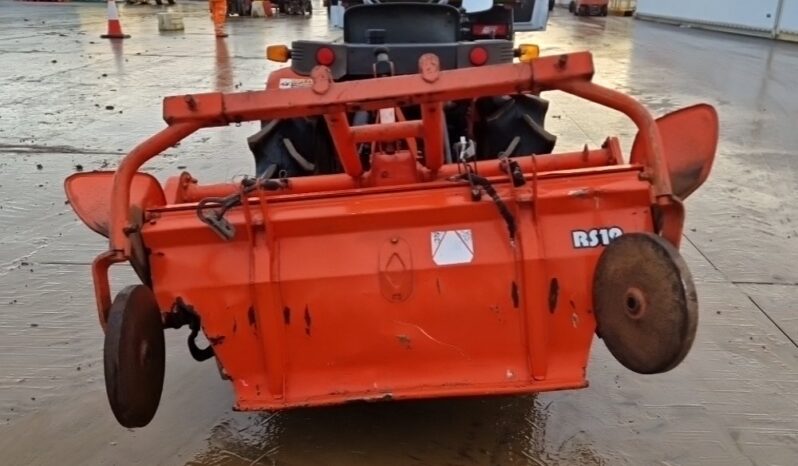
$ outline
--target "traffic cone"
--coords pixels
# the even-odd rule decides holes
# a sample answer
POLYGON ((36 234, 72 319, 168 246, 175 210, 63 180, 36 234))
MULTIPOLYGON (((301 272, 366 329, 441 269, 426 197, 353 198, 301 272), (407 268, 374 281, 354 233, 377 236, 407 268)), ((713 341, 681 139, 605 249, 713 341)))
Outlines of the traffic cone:
POLYGON ((108 33, 100 36, 101 38, 112 39, 123 39, 130 38, 130 35, 123 34, 115 0, 108 0, 107 4, 108 6, 108 33))

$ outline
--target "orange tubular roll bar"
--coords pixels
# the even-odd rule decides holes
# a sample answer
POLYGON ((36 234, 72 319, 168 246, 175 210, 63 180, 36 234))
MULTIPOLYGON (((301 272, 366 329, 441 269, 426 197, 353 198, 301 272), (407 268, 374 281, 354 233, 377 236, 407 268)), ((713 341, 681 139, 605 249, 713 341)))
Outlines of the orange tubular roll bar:
MULTIPOLYGON (((620 111, 632 119, 640 131, 645 157, 630 162, 642 164, 653 185, 653 193, 664 213, 680 211, 680 203, 672 195, 661 137, 652 115, 634 99, 590 82, 594 73, 591 53, 581 52, 540 58, 530 63, 508 64, 444 71, 438 71, 436 56, 424 55, 420 61, 420 74, 371 79, 362 81, 334 83, 329 79, 329 71, 320 66, 312 72, 313 87, 284 90, 275 89, 226 94, 214 93, 169 97, 164 100, 164 118, 169 126, 139 145, 124 158, 115 174, 110 217, 110 251, 97 259, 106 262, 124 261, 130 254, 130 242, 126 234, 136 225, 129 225, 130 188, 134 175, 143 164, 201 128, 224 126, 233 123, 317 115, 324 115, 332 134, 345 174, 296 179, 296 186, 305 186, 304 192, 358 187, 364 172, 356 151, 356 143, 423 137, 426 145, 424 175, 420 179, 427 181, 439 180, 457 168, 443 164, 443 102, 490 96, 560 90, 620 111), (422 120, 349 127, 346 112, 408 106, 421 105, 422 120)), ((612 150, 603 150, 553 156, 536 156, 536 164, 524 165, 525 172, 540 171, 540 164, 554 170, 599 165, 612 157, 612 150)), ((196 199, 206 192, 217 192, 211 187, 197 188, 186 199, 196 199)), ((674 230, 667 235, 674 244, 678 244, 678 237, 674 230)), ((496 160, 484 166, 498 166, 496 160)), ((226 190, 223 185, 216 185, 217 189, 226 190)))

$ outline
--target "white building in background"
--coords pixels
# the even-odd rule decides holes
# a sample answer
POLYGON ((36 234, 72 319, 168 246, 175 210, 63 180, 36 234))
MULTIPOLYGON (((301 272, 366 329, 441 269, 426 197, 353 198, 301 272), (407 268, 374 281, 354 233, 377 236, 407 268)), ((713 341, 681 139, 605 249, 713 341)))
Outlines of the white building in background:
POLYGON ((798 0, 638 0, 637 11, 637 18, 660 20, 682 24, 687 24, 734 32, 764 36, 789 40, 798 40, 798 0))

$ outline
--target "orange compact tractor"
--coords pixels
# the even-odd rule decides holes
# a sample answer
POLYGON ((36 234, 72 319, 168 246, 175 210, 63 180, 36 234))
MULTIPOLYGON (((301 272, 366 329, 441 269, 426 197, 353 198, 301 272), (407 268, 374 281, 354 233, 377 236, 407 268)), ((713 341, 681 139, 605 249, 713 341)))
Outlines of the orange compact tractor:
POLYGON ((330 50, 349 61, 341 64, 318 44, 309 62, 310 44, 292 51, 294 78, 285 85, 254 92, 190 94, 165 98, 163 111, 166 127, 127 153, 116 171, 73 174, 65 182, 73 210, 88 227, 109 239, 109 248, 95 259, 92 269, 99 320, 105 332, 104 362, 107 393, 115 417, 126 427, 146 426, 158 408, 164 377, 164 329, 188 326, 190 353, 198 360, 213 358, 235 391, 235 410, 269 410, 337 404, 345 402, 527 393, 585 387, 587 365, 594 334, 603 339, 614 356, 627 368, 646 375, 668 371, 681 362, 691 347, 697 324, 697 299, 693 281, 678 251, 684 220, 683 201, 707 179, 714 159, 718 133, 717 113, 706 104, 690 107, 656 119, 635 99, 593 83, 593 59, 587 52, 538 57, 528 48, 516 50, 517 63, 482 56, 505 48, 490 41, 385 46, 385 32, 370 28, 372 40, 330 50), (162 184, 139 169, 148 161, 200 130, 251 121, 263 121, 263 131, 253 144, 264 151, 255 176, 238 183, 202 184, 185 171, 162 184), (639 130, 629 155, 623 155, 618 139, 609 137, 601 147, 552 154, 553 138, 540 127, 545 106, 539 95, 550 92, 571 94, 627 115, 639 130), (142 281, 111 294, 108 275, 110 265, 128 262, 142 281), (311 122, 319 143, 306 150, 283 122, 311 122), (373 77, 352 80, 345 71, 368 58, 373 77), (194 340, 203 331, 210 345, 203 349, 194 340), (264 149, 259 144, 281 145, 280 151, 264 149))
POLYGON ((607 16, 609 9, 609 0, 574 0, 569 3, 569 11, 578 16, 607 16))

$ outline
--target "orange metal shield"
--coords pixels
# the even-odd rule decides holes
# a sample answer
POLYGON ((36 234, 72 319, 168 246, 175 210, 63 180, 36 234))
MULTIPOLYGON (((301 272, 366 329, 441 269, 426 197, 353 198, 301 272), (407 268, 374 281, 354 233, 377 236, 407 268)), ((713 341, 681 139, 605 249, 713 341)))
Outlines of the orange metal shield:
MULTIPOLYGON (((717 150, 719 134, 719 124, 717 112, 711 105, 700 104, 694 106, 678 110, 657 119, 656 123, 662 137, 664 154, 668 164, 668 169, 674 194, 684 200, 706 181, 711 170, 717 150)), ((633 163, 638 160, 644 150, 639 135, 634 142, 631 159, 633 163)))
MULTIPOLYGON (((84 173, 76 173, 68 177, 65 181, 65 190, 68 201, 77 215, 89 228, 105 237, 109 237, 109 229, 111 209, 111 196, 115 171, 96 171, 84 173)), ((149 174, 141 173, 136 173, 131 184, 131 215, 137 216, 136 223, 140 222, 144 212, 147 208, 161 206, 166 203, 163 191, 158 181, 149 174)))
POLYGON ((530 186, 516 190, 502 177, 493 181, 518 218, 518 237, 511 240, 505 223, 491 199, 473 202, 468 186, 457 186, 320 197, 279 196, 249 203, 229 212, 228 219, 237 229, 235 240, 226 243, 199 221, 193 208, 165 208, 142 228, 143 238, 151 252, 150 261, 155 293, 162 309, 169 309, 179 300, 201 315, 204 331, 237 392, 237 409, 269 409, 337 403, 355 399, 405 398, 526 392, 583 387, 590 344, 595 328, 590 290, 595 264, 604 244, 619 232, 652 231, 649 184, 639 179, 639 169, 618 167, 605 173, 584 172, 567 177, 545 177, 538 182, 536 195, 530 186))

